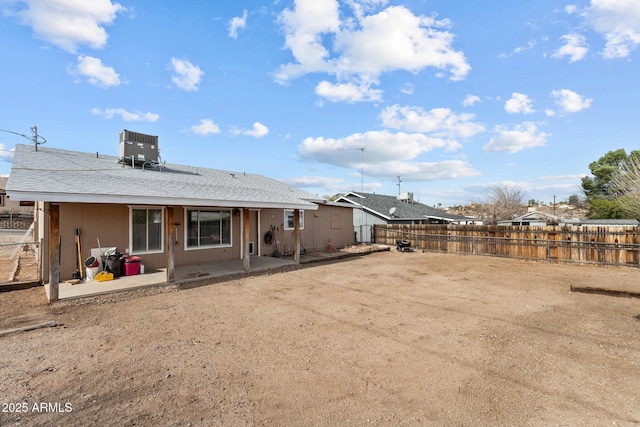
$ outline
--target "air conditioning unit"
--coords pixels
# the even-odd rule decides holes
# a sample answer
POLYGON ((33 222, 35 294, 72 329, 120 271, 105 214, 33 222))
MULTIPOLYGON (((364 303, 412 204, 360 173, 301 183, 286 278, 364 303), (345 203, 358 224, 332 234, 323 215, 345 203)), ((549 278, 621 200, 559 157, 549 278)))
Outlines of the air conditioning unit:
POLYGON ((399 200, 408 203, 413 203, 414 199, 414 193, 410 192, 403 192, 396 198, 399 200))
POLYGON ((145 164, 143 163, 155 164, 159 162, 158 136, 150 135, 124 130, 120 133, 119 152, 121 161, 128 164, 145 164))

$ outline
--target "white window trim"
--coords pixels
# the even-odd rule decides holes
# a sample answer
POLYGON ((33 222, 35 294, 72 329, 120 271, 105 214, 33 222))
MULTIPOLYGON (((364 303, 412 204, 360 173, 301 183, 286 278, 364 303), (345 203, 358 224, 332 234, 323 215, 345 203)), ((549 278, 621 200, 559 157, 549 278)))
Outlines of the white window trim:
MULTIPOLYGON (((285 209, 284 212, 284 222, 283 226, 284 230, 295 230, 295 227, 288 227, 287 214, 289 212, 291 212, 293 216, 295 212, 295 210, 291 209, 285 209)), ((300 222, 300 230, 304 230, 304 210, 299 210, 300 222)))
POLYGON ((165 243, 165 207, 154 206, 134 205, 129 205, 129 253, 132 255, 155 254, 160 253, 164 253, 165 243), (161 211, 161 249, 157 250, 147 251, 133 251, 133 217, 132 219, 134 209, 151 209, 155 210, 160 209, 161 211))
POLYGON ((209 249, 228 248, 233 247, 233 209, 229 208, 217 208, 213 207, 209 208, 195 207, 184 207, 184 234, 183 238, 185 251, 205 250, 209 249), (191 247, 188 246, 188 212, 193 210, 202 211, 228 211, 230 215, 231 222, 230 223, 230 243, 228 244, 211 245, 191 247))

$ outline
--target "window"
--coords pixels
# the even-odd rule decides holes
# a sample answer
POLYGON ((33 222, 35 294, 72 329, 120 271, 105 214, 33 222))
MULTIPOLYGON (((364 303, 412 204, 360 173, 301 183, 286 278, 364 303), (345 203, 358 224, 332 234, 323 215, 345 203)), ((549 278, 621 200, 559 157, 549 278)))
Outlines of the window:
POLYGON ((4 206, 4 197, 5 197, 3 193, 2 195, 0 192, 0 206, 4 206))
POLYGON ((132 253, 150 253, 163 251, 163 234, 164 230, 163 221, 163 208, 140 208, 136 207, 131 209, 131 226, 130 230, 131 240, 130 245, 132 253))
MULTIPOLYGON (((285 230, 293 230, 295 229, 294 218, 294 210, 285 210, 284 213, 285 220, 284 227, 285 230)), ((300 209, 299 213, 300 223, 300 230, 304 229, 304 211, 300 209)))
POLYGON ((199 248, 206 247, 227 246, 231 245, 231 210, 187 210, 186 228, 187 238, 187 248, 199 248))

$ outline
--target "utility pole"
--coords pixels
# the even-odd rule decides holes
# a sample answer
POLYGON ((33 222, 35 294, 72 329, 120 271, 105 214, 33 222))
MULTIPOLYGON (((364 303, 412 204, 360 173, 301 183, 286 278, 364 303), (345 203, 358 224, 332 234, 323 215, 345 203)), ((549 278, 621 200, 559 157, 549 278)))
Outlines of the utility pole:
POLYGON ((0 132, 4 132, 9 133, 20 136, 31 141, 34 145, 35 147, 35 151, 38 151, 38 145, 44 144, 46 141, 46 139, 38 134, 37 132, 37 128, 35 125, 31 126, 32 137, 28 137, 28 136, 20 133, 8 130, 0 129, 0 132))
MULTIPOLYGON (((361 209, 360 228, 360 238, 361 242, 365 242, 364 233, 364 229, 366 229, 366 225, 367 220, 364 210, 364 196, 361 194, 362 198, 361 199, 361 206, 360 211, 361 209), (363 229, 363 222, 365 226, 363 229)), ((361 193, 364 192, 364 153, 365 147, 355 149, 361 151, 361 193)))
POLYGON ((365 147, 361 147, 363 148, 357 148, 355 149, 361 151, 361 192, 365 191, 363 189, 363 188, 364 162, 364 153, 365 147))

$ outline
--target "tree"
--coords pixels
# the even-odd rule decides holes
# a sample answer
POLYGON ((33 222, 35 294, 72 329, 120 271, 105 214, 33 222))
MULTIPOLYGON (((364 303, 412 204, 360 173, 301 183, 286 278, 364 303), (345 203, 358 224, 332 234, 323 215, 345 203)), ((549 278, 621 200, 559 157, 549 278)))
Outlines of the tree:
POLYGON ((503 220, 508 220, 522 213, 523 203, 525 196, 523 192, 520 188, 511 186, 507 184, 502 184, 490 188, 487 193, 486 200, 482 202, 483 215, 487 223, 493 224, 503 220))
POLYGON ((627 155, 624 149, 617 150, 608 152, 595 162, 590 163, 589 168, 591 172, 592 176, 583 177, 581 181, 583 190, 588 201, 590 202, 595 199, 606 199, 611 200, 613 198, 609 190, 611 183, 612 176, 620 169, 620 165, 626 160, 627 155))
POLYGON ((575 207, 581 207, 582 203, 578 195, 572 195, 569 197, 568 204, 575 207))
POLYGON ((589 208, 588 217, 593 219, 600 218, 624 218, 629 216, 621 205, 621 195, 618 189, 614 189, 613 180, 615 176, 619 176, 624 167, 625 163, 629 157, 640 157, 640 151, 636 150, 631 152, 628 157, 624 149, 619 149, 614 151, 609 151, 596 162, 592 162, 589 166, 592 176, 587 176, 582 178, 582 186, 589 208))
POLYGON ((613 174, 611 181, 611 191, 615 196, 619 206, 625 214, 634 218, 640 218, 640 151, 637 150, 632 152, 624 162, 620 166, 619 170, 613 174))

